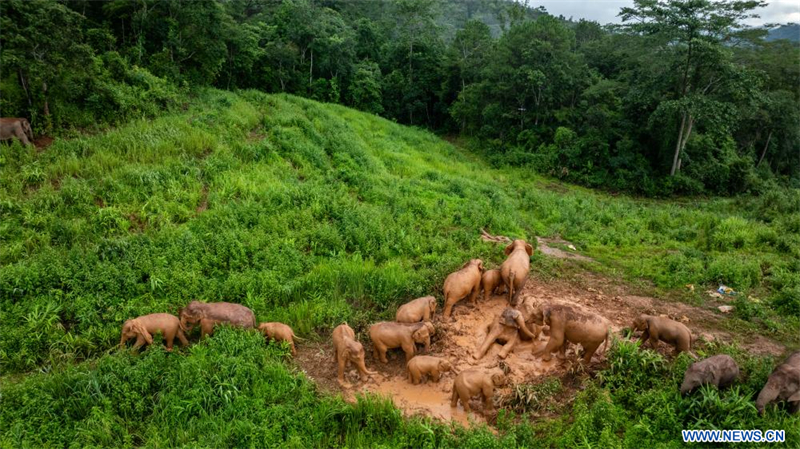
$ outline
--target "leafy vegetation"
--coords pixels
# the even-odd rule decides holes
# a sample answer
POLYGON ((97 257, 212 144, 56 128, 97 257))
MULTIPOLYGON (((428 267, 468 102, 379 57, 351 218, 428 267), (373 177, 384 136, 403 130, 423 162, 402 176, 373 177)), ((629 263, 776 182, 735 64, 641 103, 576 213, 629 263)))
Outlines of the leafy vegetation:
MULTIPOLYGON (((285 364, 286 348, 264 345, 261 337, 232 329, 170 355, 157 344, 138 355, 115 349, 123 320, 146 313, 176 310, 192 299, 237 301, 255 310, 258 321, 281 320, 306 337, 325 336, 344 319, 362 334, 367 322, 390 317, 400 301, 437 291, 445 275, 468 258, 478 256, 495 266, 503 259, 494 245, 479 240, 478 229, 520 237, 561 234, 607 267, 625 276, 648 278, 666 290, 691 282, 713 286, 719 281, 764 298, 753 314, 730 320, 768 332, 797 332, 797 317, 777 315, 798 285, 797 252, 786 251, 780 240, 798 238, 793 215, 760 215, 758 210, 794 204, 794 196, 762 204, 757 198, 745 209, 735 200, 707 200, 681 204, 604 195, 537 177, 520 168, 496 168, 425 131, 404 127, 368 114, 287 95, 267 95, 253 91, 236 94, 208 88, 190 100, 185 111, 146 121, 136 121, 107 133, 57 141, 43 153, 16 143, 2 148, 0 174, 0 299, 0 366, 3 372, 0 423, 2 445, 166 446, 192 444, 217 446, 434 447, 572 446, 583 441, 614 446, 651 434, 654 442, 678 443, 677 426, 738 423, 757 428, 789 428, 797 423, 778 410, 761 420, 746 406, 774 361, 737 356, 753 375, 740 389, 718 394, 707 390, 689 410, 675 396, 685 360, 672 365, 654 354, 619 345, 609 367, 558 417, 531 424, 506 411, 498 417, 498 437, 485 428, 462 430, 419 418, 405 419, 389 402, 368 397, 353 405, 317 392, 304 377, 285 364), (650 388, 653 405, 635 398, 650 388)), ((558 386, 551 384, 532 401, 522 392, 519 411, 537 409, 558 386)), ((538 253, 532 266, 545 277, 560 270, 538 253)))
POLYGON ((364 2, 296 0, 95 1, 9 0, 0 4, 0 50, 3 114, 29 117, 38 131, 95 128, 176 108, 176 90, 196 86, 283 92, 359 108, 403 123, 476 138, 482 151, 497 165, 511 165, 585 185, 652 196, 764 194, 780 186, 798 187, 798 123, 800 71, 798 43, 785 40, 765 41, 767 31, 741 25, 756 12, 763 1, 639 0, 620 11, 622 26, 604 27, 591 21, 570 22, 514 1, 406 0, 364 2))

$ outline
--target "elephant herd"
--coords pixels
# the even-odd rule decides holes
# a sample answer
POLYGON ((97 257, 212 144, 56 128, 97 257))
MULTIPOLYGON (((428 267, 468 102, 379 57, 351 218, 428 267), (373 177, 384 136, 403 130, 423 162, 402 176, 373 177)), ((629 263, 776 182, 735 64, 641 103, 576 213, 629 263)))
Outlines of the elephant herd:
MULTIPOLYGON (((520 340, 537 340, 542 333, 550 336, 543 349, 533 351, 533 355, 548 362, 556 351, 562 359, 570 343, 581 345, 584 351, 583 362, 588 363, 601 344, 607 345, 612 335, 611 322, 599 315, 569 305, 555 303, 535 304, 528 298, 519 302, 519 295, 527 281, 533 247, 523 240, 515 240, 505 248, 506 259, 499 269, 486 270, 481 259, 472 259, 445 279, 443 320, 451 320, 453 307, 467 297, 473 305, 482 290, 486 299, 500 289, 507 295, 508 306, 485 326, 486 336, 471 357, 476 360, 483 358, 494 342, 503 345, 497 357, 505 359, 520 340)), ((400 348, 405 354, 408 381, 417 385, 426 377, 437 383, 443 373, 454 370, 450 360, 430 355, 417 355, 417 345, 422 344, 424 353, 429 351, 432 337, 436 331, 433 321, 437 306, 436 297, 428 296, 412 300, 398 308, 393 322, 384 321, 370 325, 368 332, 372 345, 374 359, 387 364, 387 350, 400 348)), ((244 328, 256 328, 255 314, 248 307, 231 303, 204 303, 192 301, 175 316, 163 313, 152 314, 125 321, 122 330, 121 347, 130 339, 136 338, 135 348, 152 342, 152 334, 161 332, 169 352, 176 336, 184 346, 188 343, 185 334, 199 323, 202 336, 212 334, 215 324, 226 323, 244 328)), ((778 401, 788 402, 790 412, 795 413, 800 409, 800 352, 795 352, 773 371, 755 403, 759 413, 763 413, 766 405, 778 401)), ((501 368, 489 369, 469 369, 456 374, 452 390, 451 406, 455 408, 460 400, 466 412, 470 410, 469 400, 475 396, 482 396, 486 413, 492 411, 494 388, 506 384, 506 376, 501 368)), ((690 351, 693 341, 690 330, 684 324, 666 317, 641 314, 633 322, 632 331, 641 333, 642 345, 649 344, 655 349, 661 341, 673 346, 676 354, 684 351, 696 358, 690 351)), ((726 355, 717 355, 694 363, 687 369, 680 390, 683 395, 705 384, 721 388, 736 382, 740 371, 734 360, 726 355)), ((365 350, 351 327, 344 323, 333 329, 332 337, 338 382, 345 387, 351 386, 344 378, 345 371, 352 362, 363 382, 376 373, 365 366, 365 350)), ((268 340, 287 341, 295 356, 294 334, 289 325, 274 323, 260 323, 258 329, 268 340)))

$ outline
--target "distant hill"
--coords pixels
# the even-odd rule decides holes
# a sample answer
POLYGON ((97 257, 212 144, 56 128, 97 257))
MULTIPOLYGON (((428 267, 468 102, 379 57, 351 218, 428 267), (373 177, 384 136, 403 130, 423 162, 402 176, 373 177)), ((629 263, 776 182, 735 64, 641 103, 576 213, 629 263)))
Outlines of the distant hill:
POLYGON ((765 39, 768 41, 773 41, 782 39, 786 39, 793 42, 800 42, 800 24, 793 23, 789 23, 769 30, 767 35, 765 39))

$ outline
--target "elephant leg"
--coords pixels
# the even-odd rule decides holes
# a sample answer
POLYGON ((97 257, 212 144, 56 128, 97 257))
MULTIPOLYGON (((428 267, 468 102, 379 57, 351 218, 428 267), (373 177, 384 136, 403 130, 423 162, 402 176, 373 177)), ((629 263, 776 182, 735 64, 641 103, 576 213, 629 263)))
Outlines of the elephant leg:
POLYGON ((433 382, 438 383, 440 379, 440 374, 438 370, 435 370, 430 374, 430 378, 433 382))
POLYGON ((648 331, 644 331, 641 336, 639 340, 640 342, 640 347, 644 348, 650 337, 650 333, 648 331))
POLYGON ((214 324, 215 323, 211 320, 202 319, 200 323, 201 325, 201 340, 204 336, 208 335, 209 336, 213 334, 214 324))
POLYGON ((498 355, 501 359, 505 359, 508 355, 513 349, 519 340, 519 336, 516 331, 513 336, 509 339, 503 347, 498 355))
POLYGON ((289 342, 291 353, 294 357, 296 354, 296 350, 295 345, 293 341, 294 340, 289 340, 289 342))
POLYGON ((405 353, 406 362, 410 361, 414 356, 416 351, 415 350, 415 343, 412 341, 413 342, 402 345, 402 348, 405 353))
POLYGON ((180 342, 183 347, 187 346, 189 343, 185 335, 182 330, 178 329, 177 334, 177 336, 180 342))
POLYGON ((542 360, 546 362, 552 360, 552 354, 555 350, 560 348, 565 342, 563 329, 561 330, 551 330, 550 338, 546 346, 543 351, 544 355, 542 360))
POLYGON ((420 373, 411 371, 409 371, 409 378, 412 384, 416 385, 420 383, 421 379, 420 377, 421 377, 420 373))
POLYGON ((339 359, 339 354, 338 349, 335 345, 334 350, 333 357, 333 361, 334 363, 338 363, 339 359))
POLYGON ((500 335, 501 332, 495 331, 487 335, 483 343, 475 355, 475 359, 479 359, 483 357, 486 353, 491 345, 495 342, 496 338, 500 335))
POLYGON ((344 357, 340 357, 338 361, 338 374, 337 379, 340 385, 344 387, 349 387, 350 385, 349 383, 345 381, 344 377, 344 373, 347 361, 346 361, 344 357))
POLYGON ((123 335, 120 340, 120 348, 124 348, 126 343, 128 340, 128 338, 127 338, 123 335))
POLYGON ((515 290, 513 296, 513 302, 510 304, 517 305, 518 298, 523 289, 526 284, 527 280, 527 277, 523 277, 519 285, 520 286, 515 287, 515 290))
POLYGON ((650 345, 655 352, 658 349, 659 341, 658 337, 652 334, 651 333, 649 340, 650 345))
POLYGON ((566 352, 569 347, 570 342, 569 341, 565 339, 562 345, 560 346, 558 355, 557 356, 558 359, 562 360, 566 359, 566 352))
POLYGON ((168 352, 172 352, 174 339, 175 335, 174 333, 170 333, 170 334, 165 335, 165 340, 166 348, 168 352))
POLYGON ((451 399, 451 407, 457 407, 459 396, 457 390, 457 389, 454 384, 451 399))
POLYGON ((480 283, 476 284, 478 285, 473 286, 473 287, 470 293, 469 300, 472 305, 476 305, 476 301, 480 290, 480 283))
POLYGON ((384 347, 379 347, 378 350, 379 360, 380 358, 381 362, 385 364, 388 363, 387 354, 388 348, 384 347))
POLYGON ((140 335, 141 336, 137 336, 137 339, 133 347, 134 349, 138 349, 146 343, 145 338, 140 335))
POLYGON ((484 412, 492 412, 494 408, 493 399, 493 388, 491 385, 487 385, 482 388, 482 393, 484 397, 484 412))
POLYGON ((601 342, 596 342, 598 343, 590 343, 585 346, 584 345, 585 354, 583 360, 585 364, 589 364, 591 360, 592 357, 598 348, 600 346, 601 342))
POLYGON ((471 411, 470 406, 470 401, 471 397, 470 397, 469 393, 461 394, 459 391, 458 395, 463 407, 466 413, 471 411))

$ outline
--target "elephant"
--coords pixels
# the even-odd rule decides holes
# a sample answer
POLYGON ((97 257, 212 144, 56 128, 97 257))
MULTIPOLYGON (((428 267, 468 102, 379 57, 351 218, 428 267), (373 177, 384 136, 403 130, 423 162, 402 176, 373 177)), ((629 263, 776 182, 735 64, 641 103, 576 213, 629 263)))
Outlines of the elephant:
POLYGON ((412 358, 407 364, 408 378, 411 383, 415 385, 421 383, 423 376, 428 375, 433 382, 439 382, 441 373, 452 370, 452 366, 449 360, 442 358, 430 356, 424 356, 420 355, 412 358))
POLYGON ((416 343, 420 343, 424 344, 424 351, 427 352, 430 347, 430 338, 435 332, 435 328, 431 322, 421 322, 409 324, 405 323, 387 322, 378 322, 369 327, 369 334, 373 344, 373 354, 376 359, 380 359, 382 363, 388 363, 386 355, 387 350, 400 347, 405 353, 407 363, 416 354, 416 343))
POLYGON ((488 301, 493 293, 499 290, 499 287, 503 287, 504 290, 497 292, 501 294, 505 292, 505 288, 500 269, 492 269, 484 272, 481 279, 481 288, 484 293, 484 300, 488 301))
POLYGON ((642 346, 649 341, 653 349, 657 349, 659 340, 667 343, 675 347, 675 355, 686 350, 693 357, 691 353, 692 337, 690 330, 684 324, 665 317, 647 315, 642 313, 633 321, 633 329, 643 332, 640 339, 642 346))
POLYGON ((720 354, 694 363, 688 367, 685 373, 683 382, 680 388, 681 395, 685 395, 698 387, 705 384, 713 385, 718 388, 724 388, 736 381, 739 375, 739 367, 733 358, 724 354, 720 354))
POLYGON ((497 341, 505 343, 498 356, 504 360, 512 350, 519 340, 520 331, 533 340, 537 339, 540 332, 540 328, 534 324, 534 332, 530 331, 527 326, 522 312, 516 309, 506 308, 503 312, 494 319, 491 323, 486 326, 486 330, 487 334, 482 344, 473 357, 478 360, 483 357, 494 342, 497 341))
POLYGON ((256 324, 255 316, 252 310, 242 305, 238 304, 223 302, 211 303, 204 303, 197 301, 191 301, 185 308, 181 309, 179 314, 181 323, 183 327, 190 331, 192 330, 194 324, 200 322, 201 332, 201 337, 213 334, 213 329, 216 324, 223 323, 227 323, 247 329, 254 328, 256 324))
POLYGON ((794 414, 800 411, 800 350, 792 354, 780 365, 775 368, 770 375, 765 385, 758 395, 756 402, 756 407, 760 415, 764 414, 766 405, 775 401, 784 401, 788 402, 790 414, 794 414))
POLYGON ((276 322, 262 322, 258 327, 259 331, 265 336, 267 340, 273 339, 277 341, 285 341, 289 343, 292 355, 296 356, 296 349, 294 343, 294 338, 297 338, 294 333, 291 327, 282 323, 276 322))
POLYGON ((550 336, 546 347, 542 350, 534 353, 535 356, 544 353, 543 361, 550 361, 551 353, 557 350, 563 355, 569 342, 582 345, 585 351, 583 361, 588 364, 599 346, 605 341, 604 352, 608 343, 610 331, 610 323, 603 317, 578 310, 568 305, 554 304, 544 304, 534 312, 532 319, 537 325, 550 325, 550 336))
POLYGON ((182 346, 189 345, 184 332, 184 327, 176 316, 165 313, 155 313, 128 320, 123 325, 121 333, 120 347, 124 347, 126 342, 132 338, 137 337, 133 348, 137 349, 146 343, 151 345, 153 341, 152 335, 161 332, 166 343, 167 351, 172 351, 174 338, 177 337, 180 341, 182 346))
POLYGON ((507 290, 509 304, 514 307, 519 295, 527 281, 530 268, 530 257, 533 253, 533 247, 524 240, 517 239, 505 248, 504 252, 508 256, 501 266, 500 270, 503 282, 507 290))
POLYGON ((33 140, 32 129, 27 119, 23 118, 0 118, 0 140, 10 140, 14 138, 18 139, 23 145, 31 145, 33 140))
POLYGON ((348 364, 352 362, 357 367, 362 381, 366 381, 368 377, 375 374, 375 371, 368 370, 365 365, 365 351, 362 344, 355 339, 355 332, 346 322, 334 328, 332 335, 334 347, 334 360, 338 366, 338 375, 337 379, 340 385, 344 387, 352 386, 344 380, 344 372, 348 364))
POLYGON ((506 376, 500 368, 492 370, 467 370, 462 372, 457 375, 454 381, 451 402, 451 407, 457 407, 459 399, 460 400, 466 412, 470 411, 469 401, 473 396, 480 395, 484 398, 484 412, 489 413, 494 410, 493 397, 495 387, 502 387, 506 382, 506 376))
POLYGON ((484 272, 483 263, 481 259, 472 259, 464 264, 461 269, 447 276, 443 287, 445 302, 445 306, 443 314, 445 318, 450 318, 453 306, 459 301, 468 296, 471 303, 474 304, 480 290, 482 273, 484 272))
POLYGON ((422 321, 431 321, 437 306, 437 302, 434 296, 425 296, 411 301, 403 305, 397 310, 396 317, 396 321, 400 323, 412 323, 422 321))

